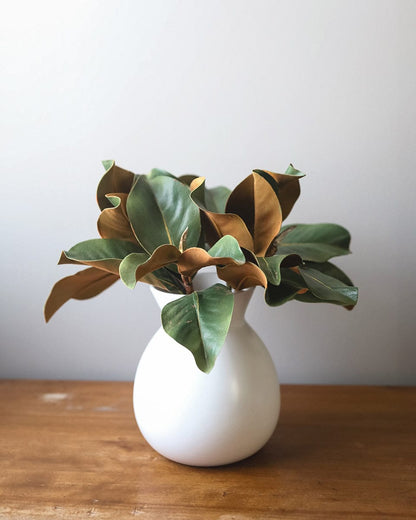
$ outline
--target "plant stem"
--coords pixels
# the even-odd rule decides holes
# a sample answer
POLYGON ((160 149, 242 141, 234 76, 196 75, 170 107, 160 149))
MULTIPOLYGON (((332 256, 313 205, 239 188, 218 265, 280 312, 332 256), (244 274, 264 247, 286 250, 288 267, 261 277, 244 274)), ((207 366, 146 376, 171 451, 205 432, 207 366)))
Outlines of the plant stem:
POLYGON ((186 294, 190 294, 194 291, 192 282, 192 278, 189 276, 181 275, 181 277, 185 290, 186 294))

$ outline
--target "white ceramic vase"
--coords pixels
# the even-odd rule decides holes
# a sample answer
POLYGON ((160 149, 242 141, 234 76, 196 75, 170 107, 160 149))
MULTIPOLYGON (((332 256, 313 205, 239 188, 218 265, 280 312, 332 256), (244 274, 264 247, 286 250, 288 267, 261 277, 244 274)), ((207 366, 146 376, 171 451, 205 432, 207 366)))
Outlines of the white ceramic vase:
MULTIPOLYGON (((254 289, 236 291, 233 315, 226 341, 211 372, 207 375, 198 369, 191 353, 165 333, 162 326, 149 342, 140 360, 135 377, 133 402, 136 420, 145 439, 158 452, 172 461, 194 466, 217 466, 239 461, 255 453, 265 445, 276 427, 280 409, 280 391, 276 371, 270 355, 262 341, 244 319, 245 311, 254 289)), ((167 293, 151 288, 153 294, 160 307, 181 296, 167 293)), ((209 286, 219 281, 209 273, 201 273, 198 278, 197 290, 209 286)))

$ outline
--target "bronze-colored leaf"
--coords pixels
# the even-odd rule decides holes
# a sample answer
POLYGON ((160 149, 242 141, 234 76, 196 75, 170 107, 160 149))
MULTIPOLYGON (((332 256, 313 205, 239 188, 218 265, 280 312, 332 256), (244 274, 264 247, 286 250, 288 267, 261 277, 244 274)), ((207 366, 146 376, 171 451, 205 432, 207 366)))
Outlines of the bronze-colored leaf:
POLYGON ((254 242, 249 230, 241 217, 232 213, 216 213, 206 209, 204 193, 205 187, 205 178, 199 177, 192 182, 190 186, 191 190, 191 198, 198 206, 210 223, 209 235, 210 239, 209 241, 210 245, 220 238, 226 235, 230 235, 237 239, 240 246, 250 250, 254 249, 254 242))
POLYGON ((280 203, 282 211, 282 220, 285 220, 289 214, 300 194, 300 186, 299 179, 305 176, 303 173, 296 169, 290 164, 285 173, 276 173, 265 170, 253 170, 266 179, 277 193, 280 203))
MULTIPOLYGON (((148 260, 143 264, 137 267, 136 272, 136 280, 140 279, 147 274, 177 261, 181 254, 178 248, 172 245, 165 244, 160 246, 156 249, 148 260)), ((120 270, 121 272, 121 265, 120 270)))
POLYGON ((166 244, 158 247, 149 258, 148 253, 136 253, 134 252, 125 257, 120 264, 119 271, 122 281, 130 288, 134 288, 137 282, 147 275, 165 266, 177 261, 181 255, 181 252, 174 245, 166 244))
POLYGON ((226 235, 230 235, 237 239, 240 246, 250 250, 254 249, 253 239, 244 222, 238 215, 227 213, 222 214, 210 212, 206 212, 206 215, 216 231, 219 237, 222 237, 226 235))
POLYGON ((76 299, 81 300, 90 298, 97 295, 109 287, 120 278, 118 276, 93 267, 91 267, 70 276, 63 278, 54 285, 44 307, 44 312, 45 320, 48 322, 55 312, 65 303, 70 299, 76 299))
POLYGON ((219 278, 223 280, 235 290, 240 290, 255 286, 260 286, 267 287, 267 279, 261 268, 250 262, 246 262, 245 264, 239 265, 230 264, 223 267, 217 267, 217 273, 219 278))
POLYGON ((97 201, 101 210, 112 207, 111 203, 106 196, 107 194, 116 193, 123 193, 128 194, 132 186, 136 174, 117 166, 113 160, 110 161, 103 161, 103 164, 106 169, 106 172, 100 181, 97 190, 97 201))
POLYGON ((280 230, 282 221, 282 213, 278 197, 269 183, 262 176, 254 172, 241 182, 231 193, 228 199, 226 207, 226 212, 235 214, 242 218, 253 238, 254 253, 258 256, 264 256, 269 246, 280 230))
POLYGON ((137 241, 132 230, 127 214, 126 208, 127 194, 123 193, 113 193, 106 196, 114 205, 113 207, 104 209, 100 215, 97 223, 97 227, 100 235, 103 238, 113 238, 115 239, 131 241, 136 243, 137 241))
POLYGON ((181 256, 178 261, 178 269, 181 274, 192 277, 198 270, 204 267, 215 265, 225 265, 229 264, 240 265, 241 263, 230 257, 219 257, 211 256, 206 250, 195 247, 186 250, 181 256))
POLYGON ((226 235, 216 242, 214 246, 207 251, 204 249, 195 247, 187 249, 181 256, 178 262, 178 269, 184 276, 191 277, 201 268, 213 265, 225 265, 230 264, 240 265, 245 262, 245 257, 235 238, 229 235, 226 235))

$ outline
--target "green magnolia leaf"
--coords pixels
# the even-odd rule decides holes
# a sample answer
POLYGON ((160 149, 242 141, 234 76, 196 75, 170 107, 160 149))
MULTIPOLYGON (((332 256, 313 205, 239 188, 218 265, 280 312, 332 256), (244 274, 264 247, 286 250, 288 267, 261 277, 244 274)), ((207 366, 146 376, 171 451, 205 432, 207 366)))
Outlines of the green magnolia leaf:
POLYGON ((161 169, 153 168, 148 175, 148 178, 151 179, 158 177, 168 177, 176 179, 176 177, 172 174, 171 173, 161 169))
POLYGON ((146 263, 149 259, 149 253, 131 253, 122 260, 119 266, 119 271, 120 277, 122 281, 128 288, 133 289, 136 285, 136 271, 138 267, 146 263))
POLYGON ((333 302, 346 306, 353 306, 357 303, 358 295, 358 288, 345 284, 339 280, 323 273, 314 268, 306 267, 299 267, 299 271, 308 288, 315 297, 321 300, 333 302))
POLYGON ((224 343, 231 320, 234 302, 234 296, 228 288, 221 284, 217 284, 207 289, 194 292, 168 304, 162 309, 162 322, 164 329, 171 337, 191 351, 198 367, 202 371, 208 373, 212 370, 216 359, 224 343))
POLYGON ((192 183, 193 180, 197 178, 197 176, 192 174, 185 174, 183 175, 179 175, 181 176, 177 177, 179 181, 188 186, 192 183))
POLYGON ((297 271, 297 269, 287 268, 281 268, 281 280, 279 286, 272 283, 268 283, 265 293, 265 300, 268 305, 273 306, 279 306, 295 298, 300 292, 304 292, 306 285, 303 279, 297 271))
POLYGON ((125 196, 127 199, 126 194, 107 194, 106 197, 108 199, 112 206, 110 209, 119 208, 122 204, 122 200, 125 196))
POLYGON ((198 177, 192 181, 190 187, 191 192, 190 196, 193 201, 200 209, 204 211, 204 210, 209 211, 207 206, 206 195, 207 190, 206 185, 206 181, 204 177, 198 177))
POLYGON ((282 175, 290 176, 292 177, 301 178, 305 176, 305 174, 299 170, 294 167, 293 164, 290 164, 287 169, 286 168, 285 174, 279 174, 282 175))
MULTIPOLYGON (((325 300, 318 298, 312 293, 309 290, 304 293, 300 294, 295 294, 297 295, 293 298, 297 301, 299 301, 305 303, 329 303, 331 304, 340 305, 338 302, 329 300, 325 300)), ((344 306, 347 307, 349 306, 344 306)))
POLYGON ((329 262, 318 263, 316 262, 305 262, 305 266, 310 268, 315 269, 327 275, 339 280, 345 284, 350 286, 354 286, 354 284, 351 280, 340 268, 333 264, 329 262))
POLYGON ((230 194, 231 190, 223 186, 219 186, 214 188, 209 189, 205 188, 205 200, 207 209, 214 212, 219 213, 224 213, 225 211, 227 201, 230 194))
POLYGON ((168 244, 179 247, 182 235, 187 227, 187 247, 197 246, 201 230, 200 225, 199 211, 189 198, 190 188, 170 176, 159 175, 151 179, 142 176, 137 179, 127 199, 127 213, 136 237, 139 242, 149 254, 161 245, 168 244))
POLYGON ((90 298, 97 295, 109 287, 118 280, 118 276, 114 274, 110 273, 91 267, 70 276, 63 278, 54 285, 44 307, 44 316, 47 323, 55 312, 71 298, 81 300, 90 298))
POLYGON ((136 283, 147 275, 178 260, 181 254, 179 250, 175 246, 169 245, 162 245, 156 249, 150 257, 147 253, 132 253, 125 257, 120 264, 119 269, 120 278, 124 282, 126 286, 132 289, 135 287, 136 283))
POLYGON ((227 257, 231 258, 240 263, 245 263, 245 257, 239 245, 237 240, 233 237, 229 235, 225 235, 219 240, 208 250, 208 254, 213 257, 227 257))
POLYGON ((282 263, 284 267, 289 267, 298 265, 302 263, 302 259, 298 255, 290 254, 276 254, 275 256, 265 257, 258 257, 257 260, 258 264, 267 277, 267 281, 275 285, 279 285, 281 281, 281 271, 282 263))
POLYGON ((176 294, 185 294, 186 292, 183 282, 179 274, 172 272, 172 270, 167 267, 163 267, 152 272, 146 275, 140 279, 140 282, 143 282, 165 291, 176 294))
POLYGON ((59 264, 73 263, 80 264, 89 265, 118 275, 120 262, 125 257, 131 253, 144 253, 143 249, 139 245, 132 242, 114 239, 91 239, 77 244, 67 251, 64 251, 60 259, 59 264))
POLYGON ((300 275, 299 270, 299 266, 292 268, 282 268, 281 271, 282 282, 292 286, 300 290, 305 290, 306 286, 305 282, 300 275))
POLYGON ((182 183, 188 186, 190 186, 191 183, 197 176, 190 174, 185 174, 178 177, 165 170, 157 169, 155 168, 151 170, 152 171, 148 174, 148 178, 151 179, 161 176, 168 177, 179 180, 182 183))
POLYGON ((134 180, 137 176, 133 173, 117 166, 113 160, 102 161, 102 162, 106 170, 106 172, 98 184, 97 193, 97 201, 101 210, 112 207, 112 204, 105 195, 116 193, 129 193, 134 180))
POLYGON ((265 299, 266 303, 270 306, 279 306, 295 298, 298 291, 295 287, 283 282, 282 282, 277 286, 269 283, 265 292, 265 299))
POLYGON ((194 177, 190 183, 192 200, 203 210, 204 210, 216 213, 224 213, 227 200, 231 192, 227 187, 221 186, 209 189, 206 186, 204 177, 194 177))
POLYGON ((102 164, 105 170, 107 171, 116 164, 114 160, 101 160, 102 164))
MULTIPOLYGON (((333 264, 329 262, 320 263, 310 262, 305 263, 306 266, 317 270, 340 281, 349 286, 354 286, 353 282, 350 279, 342 270, 333 264)), ((294 298, 298 301, 306 303, 329 303, 339 305, 344 305, 344 307, 350 310, 355 306, 353 305, 345 305, 337 301, 331 300, 327 300, 319 298, 313 294, 309 289, 308 291, 302 294, 297 294, 294 298)))
POLYGON ((297 224, 286 234, 283 233, 286 228, 282 228, 283 239, 277 241, 277 254, 298 254, 304 261, 325 262, 333 257, 349 254, 350 236, 349 232, 343 227, 337 224, 324 223, 320 224, 297 224))

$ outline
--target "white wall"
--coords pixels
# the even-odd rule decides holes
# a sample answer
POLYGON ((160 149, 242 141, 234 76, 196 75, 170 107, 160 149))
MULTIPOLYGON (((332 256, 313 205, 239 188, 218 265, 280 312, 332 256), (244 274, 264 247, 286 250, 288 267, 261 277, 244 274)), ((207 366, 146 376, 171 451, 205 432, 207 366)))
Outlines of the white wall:
POLYGON ((351 0, 278 1, 218 0, 86 1, 15 1, 3 7, 0 36, 2 79, 0 83, 2 185, 1 318, 0 377, 118 379, 131 379, 143 348, 159 324, 158 310, 144 285, 131 292, 120 283, 92 301, 67 303, 46 326, 41 311, 53 282, 75 270, 70 266, 55 266, 61 250, 85 239, 96 237, 95 187, 103 172, 100 159, 115 158, 120 165, 143 173, 156 166, 178 173, 191 172, 208 177, 210 185, 225 184, 233 187, 255 167, 281 171, 291 162, 309 174, 302 182, 303 193, 288 222, 339 222, 351 230, 353 255, 338 261, 360 288, 360 302, 352 313, 331 305, 309 305, 293 302, 274 310, 265 306, 258 289, 247 316, 269 346, 283 382, 328 383, 416 384, 415 337, 415 156, 415 1, 351 0))

